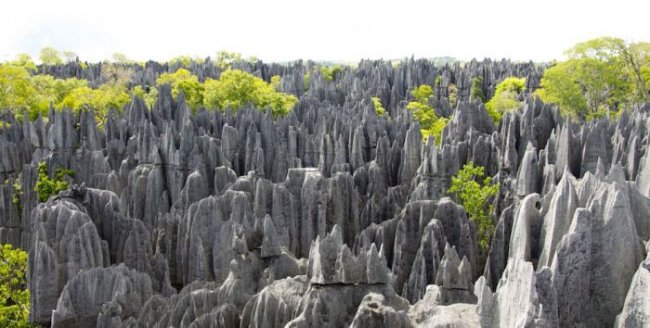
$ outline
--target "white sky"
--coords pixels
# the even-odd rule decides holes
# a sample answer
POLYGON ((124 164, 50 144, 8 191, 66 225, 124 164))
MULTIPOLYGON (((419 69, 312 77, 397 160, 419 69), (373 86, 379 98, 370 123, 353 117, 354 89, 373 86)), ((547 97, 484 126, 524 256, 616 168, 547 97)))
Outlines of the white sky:
POLYGON ((12 59, 18 53, 29 53, 37 60, 39 48, 46 46, 77 52, 82 60, 96 61, 110 58, 111 53, 120 52, 135 60, 165 60, 178 55, 210 56, 222 49, 239 52, 246 56, 254 55, 266 61, 282 61, 298 59, 357 61, 362 58, 394 58, 451 56, 464 60, 487 57, 542 61, 562 58, 562 51, 578 42, 605 35, 619 37, 633 41, 650 41, 650 0, 585 1, 559 0, 532 1, 523 0, 365 1, 343 0, 316 1, 304 0, 171 1, 105 0, 3 0, 0 24, 0 60, 12 59))

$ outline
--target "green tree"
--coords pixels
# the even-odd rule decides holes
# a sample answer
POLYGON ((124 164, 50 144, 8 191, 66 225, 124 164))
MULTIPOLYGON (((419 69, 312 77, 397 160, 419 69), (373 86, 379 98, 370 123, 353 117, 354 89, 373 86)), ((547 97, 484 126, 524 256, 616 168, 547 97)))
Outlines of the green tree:
POLYGON ((54 48, 50 47, 46 47, 41 49, 39 58, 42 64, 45 65, 50 66, 55 65, 59 65, 63 64, 63 61, 59 52, 59 51, 54 48))
POLYGON ((31 76, 28 70, 24 67, 7 64, 0 64, 0 109, 10 109, 17 113, 21 112, 29 109, 32 99, 36 92, 31 82, 31 76))
POLYGON ((416 102, 423 104, 428 104, 430 100, 434 93, 433 88, 429 85, 423 84, 418 87, 412 91, 411 90, 411 95, 412 95, 416 102))
POLYGON ((30 293, 26 285, 26 275, 27 253, 19 249, 13 249, 10 244, 5 244, 0 246, 0 327, 17 328, 30 327, 32 326, 28 321, 30 293))
POLYGON ((521 97, 526 88, 525 85, 525 78, 509 77, 499 83, 496 87, 494 96, 486 104, 486 108, 489 114, 496 123, 500 122, 502 115, 509 111, 516 110, 519 106, 521 97))
POLYGON ((128 57, 123 53, 116 52, 111 55, 111 59, 113 63, 124 64, 129 64, 133 62, 132 60, 128 59, 128 57))
POLYGON ((448 90, 448 99, 451 106, 455 106, 457 102, 457 97, 458 89, 456 85, 454 84, 450 84, 448 90))
POLYGON ((177 56, 169 60, 168 63, 170 66, 174 67, 174 66, 182 68, 190 68, 190 66, 192 62, 197 63, 203 63, 204 59, 200 57, 196 56, 186 55, 180 55, 182 56, 177 56))
POLYGON ((545 71, 541 81, 541 89, 536 92, 544 101, 558 104, 563 114, 571 117, 591 119, 597 117, 608 116, 612 113, 618 114, 620 109, 627 105, 650 101, 648 93, 650 77, 644 72, 650 69, 650 43, 642 42, 630 43, 618 38, 604 37, 581 42, 565 52, 568 59, 550 67, 545 71))
POLYGON ((306 72, 303 76, 303 82, 304 90, 308 90, 310 85, 311 80, 311 76, 310 72, 306 72))
POLYGON ((50 178, 48 174, 48 168, 46 162, 40 162, 38 165, 38 179, 34 189, 38 194, 38 202, 45 202, 52 196, 57 194, 61 191, 68 189, 69 185, 65 178, 75 175, 73 171, 65 168, 57 168, 55 174, 54 178, 50 178))
POLYGON ((491 214, 494 210, 494 206, 490 201, 499 193, 499 184, 492 184, 492 177, 484 177, 484 167, 480 166, 475 166, 472 162, 468 162, 452 179, 451 186, 447 193, 455 195, 464 207, 472 221, 477 226, 478 232, 479 243, 482 248, 486 250, 489 246, 490 238, 494 231, 494 221, 491 214))
POLYGON ((609 71, 618 70, 618 75, 607 76, 607 83, 615 82, 608 79, 618 77, 630 83, 628 95, 632 101, 639 102, 645 102, 650 101, 650 97, 646 84, 647 80, 643 77, 643 68, 650 66, 650 43, 644 42, 627 42, 623 39, 610 37, 601 37, 583 42, 578 44, 566 52, 570 59, 576 59, 581 60, 590 59, 609 65, 606 67, 598 67, 600 72, 611 74, 609 71))
POLYGON ((217 52, 215 63, 217 67, 221 68, 222 70, 226 70, 231 69, 233 64, 242 60, 241 54, 236 52, 230 52, 224 50, 217 52))
POLYGON ((335 80, 342 74, 343 70, 341 66, 339 65, 335 65, 331 66, 325 66, 321 67, 321 74, 323 78, 327 81, 333 81, 335 80))
POLYGON ((9 62, 8 64, 11 65, 22 67, 29 71, 33 73, 37 71, 37 67, 36 65, 29 54, 22 53, 22 54, 17 55, 14 61, 9 62))
POLYGON ((138 85, 139 86, 135 86, 132 90, 132 97, 137 97, 143 100, 149 109, 153 108, 153 106, 157 99, 158 93, 158 92, 157 88, 153 87, 149 87, 146 91, 142 86, 138 85))
POLYGON ((371 100, 375 109, 375 112, 378 114, 376 115, 383 116, 385 113, 385 109, 383 106, 379 97, 372 97, 371 100))
POLYGON ((283 93, 277 91, 275 86, 280 82, 276 79, 276 83, 267 83, 262 79, 251 74, 240 70, 232 69, 223 72, 218 80, 208 79, 204 84, 204 106, 210 109, 217 108, 224 109, 229 107, 235 110, 250 104, 262 109, 270 107, 275 117, 286 115, 298 101, 295 96, 283 93))
POLYGON ((199 105, 203 103, 203 99, 204 85, 200 83, 197 77, 188 70, 180 67, 175 73, 165 73, 160 75, 156 82, 157 87, 167 84, 171 85, 173 97, 177 97, 181 90, 185 96, 186 102, 191 109, 195 110, 199 105))
POLYGON ((478 76, 473 78, 472 79, 471 81, 470 96, 472 100, 477 100, 481 102, 485 102, 486 98, 484 93, 483 90, 483 81, 482 77, 478 76))
POLYGON ((76 61, 78 57, 77 53, 76 53, 72 51, 63 51, 62 53, 67 63, 75 62, 76 61))
POLYGON ((587 102, 582 90, 573 77, 577 75, 575 72, 577 66, 573 63, 568 61, 558 63, 546 69, 540 84, 541 88, 535 92, 545 102, 557 104, 562 114, 568 117, 576 118, 587 115, 587 102))
POLYGON ((406 109, 412 112, 414 118, 419 124, 421 129, 421 133, 424 139, 431 137, 435 139, 436 143, 440 144, 442 140, 442 132, 448 121, 448 118, 438 117, 436 114, 434 109, 429 102, 434 93, 432 87, 428 85, 422 85, 411 91, 411 95, 415 99, 407 104, 406 109))

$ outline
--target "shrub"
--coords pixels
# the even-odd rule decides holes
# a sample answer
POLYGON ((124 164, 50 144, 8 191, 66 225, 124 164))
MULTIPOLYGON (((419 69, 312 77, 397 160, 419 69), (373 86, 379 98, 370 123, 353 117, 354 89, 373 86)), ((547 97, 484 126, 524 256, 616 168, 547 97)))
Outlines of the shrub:
POLYGON ((478 100, 482 102, 485 102, 485 95, 483 91, 483 81, 482 77, 474 77, 471 81, 470 95, 472 100, 478 100))
POLYGON ((525 78, 508 77, 497 85, 494 96, 486 104, 486 108, 490 116, 491 116, 495 123, 499 123, 503 114, 507 112, 518 108, 520 104, 520 96, 525 90, 525 78))
POLYGON ((447 118, 437 116, 433 107, 429 103, 430 98, 434 93, 432 87, 428 85, 422 85, 410 92, 411 93, 415 101, 409 102, 406 107, 406 109, 412 112, 414 118, 420 125, 422 135, 425 140, 429 137, 433 137, 438 145, 440 144, 442 139, 442 132, 448 121, 447 118))
POLYGON ((10 244, 0 245, 0 327, 20 328, 33 326, 28 321, 30 292, 26 287, 26 275, 27 253, 19 249, 13 249, 10 244))
POLYGON ((171 86, 173 96, 176 97, 180 94, 181 90, 185 97, 187 105, 194 110, 198 107, 198 105, 203 103, 203 96, 204 86, 199 82, 198 77, 192 74, 189 70, 182 68, 173 73, 165 73, 160 75, 156 81, 156 85, 159 86, 167 84, 171 86))
POLYGON ((343 70, 341 66, 339 65, 334 65, 332 66, 325 66, 321 67, 321 74, 325 80, 329 81, 333 81, 337 79, 337 77, 341 74, 343 70))
POLYGON ((54 178, 50 178, 47 171, 48 171, 47 165, 44 161, 38 164, 38 179, 34 189, 38 194, 38 198, 39 202, 45 202, 52 196, 57 194, 61 191, 68 189, 69 185, 65 179, 66 175, 72 177, 75 173, 71 170, 63 168, 57 168, 55 174, 54 178))
POLYGON ((385 109, 383 106, 379 97, 372 97, 371 99, 373 103, 377 115, 382 116, 385 114, 385 109))
POLYGON ((475 166, 471 161, 460 170, 456 176, 452 177, 452 182, 448 193, 455 194, 457 198, 465 208, 471 220, 474 222, 478 229, 479 244, 484 249, 488 249, 490 238, 494 231, 494 223, 491 214, 494 210, 494 205, 488 202, 499 193, 499 184, 492 184, 492 177, 484 177, 484 167, 480 166, 475 166))
POLYGON ((275 117, 286 115, 294 106, 299 101, 295 96, 277 91, 276 88, 279 84, 280 76, 272 77, 272 83, 267 83, 262 79, 254 75, 240 70, 231 69, 222 73, 219 80, 208 79, 204 84, 204 106, 207 108, 217 108, 224 109, 229 107, 235 110, 250 104, 262 109, 270 107, 275 117))

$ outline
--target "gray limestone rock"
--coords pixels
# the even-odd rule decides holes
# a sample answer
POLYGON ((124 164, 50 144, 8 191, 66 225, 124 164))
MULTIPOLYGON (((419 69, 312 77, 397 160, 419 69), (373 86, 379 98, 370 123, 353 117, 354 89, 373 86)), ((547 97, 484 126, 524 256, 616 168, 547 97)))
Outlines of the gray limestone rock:
POLYGON ((66 284, 57 303, 56 308, 52 313, 52 327, 94 327, 98 322, 98 314, 112 308, 119 311, 119 316, 123 321, 127 318, 136 316, 142 305, 152 294, 151 281, 147 275, 121 265, 116 267, 104 268, 95 268, 79 273, 66 284))
POLYGON ((633 278, 621 313, 616 317, 615 327, 645 327, 650 325, 650 300, 648 297, 650 285, 650 256, 640 264, 633 278))
POLYGON ((586 327, 593 326, 592 317, 589 306, 585 300, 589 298, 591 283, 591 270, 592 222, 593 217, 588 210, 581 208, 576 211, 572 219, 571 225, 566 235, 564 235, 557 246, 557 250, 550 267, 553 274, 552 282, 557 294, 558 314, 560 326, 586 327))
POLYGON ((565 169, 564 174, 557 187, 551 199, 550 205, 545 215, 541 230, 539 239, 541 252, 537 267, 550 266, 554 256, 557 245, 562 237, 566 234, 568 230, 575 211, 578 206, 578 198, 573 185, 574 184, 573 177, 569 171, 565 169))

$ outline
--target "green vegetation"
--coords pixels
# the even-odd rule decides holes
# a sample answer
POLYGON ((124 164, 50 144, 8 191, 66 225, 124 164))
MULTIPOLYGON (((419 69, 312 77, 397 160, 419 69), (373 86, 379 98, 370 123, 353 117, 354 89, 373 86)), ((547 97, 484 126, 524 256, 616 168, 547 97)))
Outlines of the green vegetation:
POLYGON ((448 193, 454 194, 464 207, 470 218, 477 226, 479 242, 480 246, 484 249, 488 249, 490 238, 494 231, 494 223, 491 214, 494 210, 494 205, 489 201, 499 193, 499 184, 493 184, 491 177, 484 177, 484 167, 480 166, 475 166, 471 161, 460 170, 456 176, 452 177, 452 182, 448 193))
POLYGON ((39 114, 46 116, 51 105, 57 109, 69 108, 76 111, 84 109, 94 110, 100 123, 108 110, 112 108, 121 109, 130 99, 126 91, 126 86, 130 73, 124 69, 107 64, 102 66, 102 74, 108 78, 105 84, 96 89, 89 88, 88 81, 74 78, 62 79, 56 79, 49 75, 32 75, 33 69, 33 63, 27 55, 22 55, 12 62, 0 64, 0 109, 9 109, 15 112, 17 120, 23 120, 23 112, 27 113, 29 119, 33 120, 37 118, 39 114))
POLYGON ((70 177, 74 176, 74 171, 63 168, 57 168, 55 174, 54 178, 50 178, 48 174, 48 168, 46 162, 41 162, 38 166, 38 179, 34 189, 38 194, 38 202, 45 202, 52 196, 57 194, 61 191, 68 189, 69 185, 67 181, 65 180, 66 176, 70 177))
POLYGON ((343 71, 341 65, 334 65, 332 66, 325 66, 321 67, 321 74, 326 81, 333 81, 337 79, 337 77, 341 75, 343 71))
POLYGON ((509 77, 499 83, 496 87, 494 96, 486 104, 486 108, 488 113, 495 123, 500 123, 502 115, 509 111, 518 109, 520 102, 520 98, 525 90, 525 78, 509 77))
MULTIPOLYGON (((157 99, 158 89, 153 87, 134 86, 130 91, 128 87, 133 71, 133 62, 124 55, 117 53, 112 56, 112 62, 101 62, 102 84, 96 88, 90 88, 88 81, 74 78, 59 79, 43 74, 35 74, 37 67, 28 55, 21 54, 13 61, 0 64, 0 109, 12 111, 18 120, 22 121, 25 115, 32 121, 40 115, 47 118, 50 108, 60 110, 66 108, 76 111, 89 110, 94 112, 99 126, 101 127, 109 110, 114 109, 120 110, 134 97, 140 97, 151 108, 157 99)), ((174 98, 182 92, 189 107, 194 110, 202 105, 212 108, 224 108, 229 107, 235 110, 249 104, 265 109, 270 106, 275 116, 285 116, 298 101, 296 97, 278 91, 282 77, 274 76, 269 83, 251 74, 238 70, 230 69, 231 64, 242 59, 238 53, 220 52, 216 63, 225 70, 219 80, 208 80, 204 83, 199 82, 198 78, 185 68, 180 68, 174 72, 161 74, 156 81, 157 86, 170 84, 174 98)), ((52 48, 44 48, 41 55, 41 60, 52 65, 59 63, 60 53, 52 48)), ((181 66, 189 66, 190 61, 198 61, 188 56, 176 57, 181 66)), ((66 60, 76 60, 76 54, 65 51, 66 60)), ((2 128, 9 127, 9 122, 0 122, 2 128)))
POLYGON ((590 119, 617 114, 621 108, 637 103, 650 101, 650 43, 643 42, 629 43, 617 38, 603 37, 580 43, 565 52, 569 59, 555 64, 545 71, 541 81, 541 89, 536 92, 544 102, 557 103, 563 115, 578 119, 590 119))
POLYGON ((65 59, 65 62, 68 63, 75 62, 78 57, 78 56, 75 52, 71 51, 63 51, 62 53, 65 59))
POLYGON ((113 63, 126 64, 134 63, 132 60, 128 59, 128 58, 125 54, 117 52, 111 55, 111 59, 113 63))
POLYGON ((486 98, 482 87, 483 81, 482 77, 474 77, 471 81, 470 94, 471 100, 476 101, 485 102, 486 98))
POLYGON ((434 93, 432 87, 428 85, 422 85, 411 91, 414 101, 408 103, 406 109, 412 112, 415 119, 420 124, 421 132, 423 138, 433 137, 438 145, 442 140, 442 132, 448 121, 447 118, 437 116, 433 107, 429 104, 430 100, 434 93))
POLYGON ((204 84, 204 96, 203 103, 206 108, 219 108, 223 110, 228 107, 234 110, 236 110, 250 104, 262 109, 270 107, 275 117, 286 115, 294 106, 299 100, 293 95, 278 92, 276 88, 279 85, 280 77, 272 77, 272 83, 267 83, 262 79, 251 74, 240 70, 228 70, 223 72, 218 80, 208 79, 204 84))
POLYGON ((185 68, 181 68, 173 73, 165 73, 160 75, 156 82, 157 87, 167 84, 171 86, 173 96, 176 97, 180 94, 181 90, 185 97, 186 102, 190 108, 195 109, 199 106, 198 105, 203 103, 203 96, 204 86, 199 82, 198 78, 185 68))
POLYGON ((311 76, 310 72, 306 72, 303 77, 303 83, 304 89, 305 91, 309 89, 310 84, 311 80, 311 76))
POLYGON ((40 53, 39 58, 42 64, 47 66, 58 65, 63 64, 63 61, 59 52, 59 51, 51 47, 46 47, 41 49, 40 53))
POLYGON ((375 111, 377 114, 377 115, 381 116, 385 115, 385 109, 383 106, 379 97, 372 97, 371 100, 375 109, 375 111))
MULTIPOLYGON (((223 50, 218 52, 217 51, 215 63, 217 67, 221 68, 223 70, 228 70, 232 68, 232 63, 238 62, 242 60, 242 56, 241 53, 224 51, 223 50)), ((257 60, 252 57, 248 59, 250 61, 257 60)))
POLYGON ((132 97, 137 97, 143 100, 147 106, 149 108, 153 108, 153 106, 157 99, 158 95, 158 89, 154 87, 145 89, 142 86, 138 85, 139 86, 135 86, 132 90, 132 97))
POLYGON ((456 85, 454 84, 450 84, 448 88, 448 98, 449 102, 452 107, 456 107, 455 106, 457 102, 457 97, 458 89, 456 85))
POLYGON ((0 246, 0 327, 17 328, 30 327, 34 326, 28 322, 30 292, 26 287, 26 275, 27 253, 19 249, 13 249, 10 244, 5 244, 0 246))

